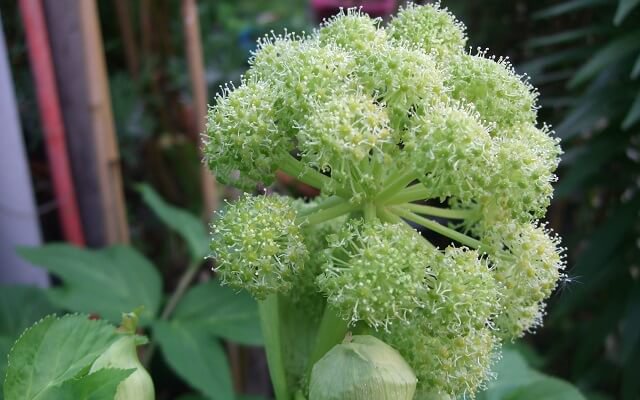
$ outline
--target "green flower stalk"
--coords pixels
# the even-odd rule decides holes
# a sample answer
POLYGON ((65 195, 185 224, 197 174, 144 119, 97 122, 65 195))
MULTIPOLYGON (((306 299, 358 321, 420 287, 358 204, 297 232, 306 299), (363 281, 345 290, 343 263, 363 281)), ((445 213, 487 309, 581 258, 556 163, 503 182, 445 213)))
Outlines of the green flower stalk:
POLYGON ((386 27, 354 8, 327 20, 313 34, 285 34, 262 39, 239 86, 228 85, 209 112, 206 136, 206 161, 220 181, 248 191, 273 182, 276 170, 282 171, 321 191, 319 199, 305 202, 280 196, 246 196, 226 208, 213 225, 212 251, 223 283, 247 290, 262 302, 263 322, 268 324, 268 354, 278 400, 306 398, 314 384, 313 366, 350 330, 375 336, 397 350, 412 368, 418 380, 416 399, 473 396, 491 376, 490 366, 500 345, 540 326, 546 301, 565 268, 559 239, 537 220, 546 214, 561 150, 549 127, 537 125, 537 93, 524 76, 517 75, 507 59, 489 57, 486 50, 467 53, 465 27, 446 10, 432 4, 402 8, 386 27), (302 314, 298 325, 287 322, 291 309, 302 314), (414 230, 417 225, 430 233, 431 242, 414 230))

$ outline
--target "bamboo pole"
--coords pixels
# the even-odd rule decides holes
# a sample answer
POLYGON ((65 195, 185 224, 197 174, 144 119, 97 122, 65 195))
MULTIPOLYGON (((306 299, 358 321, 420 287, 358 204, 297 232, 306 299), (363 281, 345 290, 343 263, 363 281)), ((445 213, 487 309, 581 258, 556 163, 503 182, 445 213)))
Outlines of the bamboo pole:
POLYGON ((75 189, 68 157, 63 121, 60 109, 57 86, 54 73, 54 68, 48 40, 48 33, 41 0, 20 0, 19 5, 24 24, 30 59, 34 77, 37 97, 42 120, 43 130, 52 177, 55 195, 59 209, 62 228, 65 238, 76 245, 83 246, 85 242, 80 216, 75 194, 75 189))
POLYGON ((106 227, 106 242, 111 243, 129 243, 129 234, 123 190, 119 155, 112 111, 110 93, 107 80, 106 65, 97 9, 95 0, 78 0, 82 35, 84 39, 84 51, 92 125, 92 132, 96 146, 95 156, 98 167, 98 176, 106 227))
MULTIPOLYGON (((197 134, 201 134, 205 131, 207 110, 207 86, 205 75, 197 7, 195 0, 182 0, 182 13, 187 54, 193 98, 193 104, 194 116, 196 119, 197 134)), ((200 176, 203 204, 203 219, 208 223, 217 207, 217 194, 214 179, 212 174, 203 163, 200 169, 200 176)), ((199 139, 199 145, 200 155, 202 158, 202 144, 199 139)))

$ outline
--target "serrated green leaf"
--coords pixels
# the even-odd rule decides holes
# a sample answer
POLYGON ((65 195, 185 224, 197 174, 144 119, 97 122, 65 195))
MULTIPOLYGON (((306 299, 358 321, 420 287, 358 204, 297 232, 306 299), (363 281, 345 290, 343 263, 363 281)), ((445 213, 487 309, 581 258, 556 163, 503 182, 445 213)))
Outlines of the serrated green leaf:
POLYGON ((59 318, 52 316, 46 317, 23 333, 10 352, 6 378, 4 388, 5 398, 26 400, 45 397, 47 393, 67 380, 75 378, 80 374, 87 371, 92 362, 114 342, 117 337, 115 328, 103 320, 89 320, 86 315, 70 315, 59 318))
POLYGON ((585 8, 598 5, 602 5, 606 4, 609 0, 570 0, 549 7, 538 11, 532 14, 532 18, 537 19, 541 19, 559 16, 560 15, 579 10, 585 8))
POLYGON ((146 184, 140 184, 137 187, 145 203, 151 208, 161 221, 181 236, 187 244, 194 260, 199 260, 206 256, 209 252, 209 237, 201 220, 195 216, 184 210, 171 205, 164 201, 152 187, 146 184))
POLYGON ((610 42, 594 54, 587 63, 582 66, 576 73, 574 77, 569 81, 568 86, 572 88, 584 83, 605 68, 611 66, 630 54, 640 49, 640 29, 630 33, 610 42))
POLYGON ((20 255, 34 264, 42 267, 61 278, 64 284, 61 288, 51 290, 50 297, 53 302, 61 307, 78 312, 95 313, 114 322, 119 322, 122 313, 130 311, 140 306, 144 306, 141 317, 143 325, 156 315, 161 301, 161 279, 154 266, 142 255, 130 246, 116 246, 96 251, 83 249, 65 244, 51 244, 35 248, 23 248, 17 249, 20 255))
POLYGON ((175 321, 170 322, 158 321, 153 324, 153 331, 162 351, 164 358, 176 374, 208 398, 214 400, 234 400, 230 371, 225 354, 219 342, 202 330, 191 326, 185 326, 175 321))
POLYGON ((185 295, 176 308, 173 319, 185 325, 194 325, 213 335, 221 337, 234 342, 250 345, 260 345, 264 342, 261 334, 257 303, 245 291, 238 292, 230 288, 221 286, 218 281, 211 281, 191 288, 185 295))
POLYGON ((116 394, 118 386, 122 381, 135 371, 134 369, 103 369, 91 374, 80 377, 81 378, 67 380, 60 386, 52 389, 37 400, 59 400, 63 399, 84 400, 113 400, 116 394))
POLYGON ((516 390, 503 399, 506 400, 538 400, 542 399, 549 400, 585 400, 584 396, 572 385, 559 379, 551 377, 543 377, 531 383, 516 390))
POLYGON ((615 25, 620 25, 626 17, 634 8, 640 4, 640 0, 619 0, 617 9, 614 17, 614 21, 615 25))
POLYGON ((622 124, 622 129, 626 130, 632 127, 636 123, 640 120, 640 92, 639 92, 629 110, 622 124))

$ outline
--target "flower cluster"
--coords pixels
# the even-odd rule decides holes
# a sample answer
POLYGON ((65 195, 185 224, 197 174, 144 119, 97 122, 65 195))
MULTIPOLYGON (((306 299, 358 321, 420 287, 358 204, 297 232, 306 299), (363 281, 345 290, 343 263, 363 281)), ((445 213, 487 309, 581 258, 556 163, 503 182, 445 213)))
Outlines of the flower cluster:
POLYGON ((488 57, 486 51, 466 52, 464 26, 438 4, 405 7, 386 26, 353 8, 330 19, 311 35, 287 34, 262 39, 239 86, 226 88, 208 114, 206 162, 221 181, 248 190, 271 182, 277 169, 321 190, 322 196, 312 202, 289 201, 279 196, 246 197, 228 208, 215 224, 212 247, 222 281, 248 290, 259 299, 274 293, 289 296, 306 308, 313 298, 328 304, 315 309, 333 310, 353 327, 370 329, 401 353, 418 377, 418 393, 471 397, 490 375, 490 364, 500 343, 522 335, 540 324, 545 301, 551 294, 565 266, 559 241, 538 219, 546 215, 561 149, 547 126, 537 126, 537 93, 524 76, 517 75, 507 59, 488 57), (416 225, 449 241, 440 249, 415 231, 416 225))

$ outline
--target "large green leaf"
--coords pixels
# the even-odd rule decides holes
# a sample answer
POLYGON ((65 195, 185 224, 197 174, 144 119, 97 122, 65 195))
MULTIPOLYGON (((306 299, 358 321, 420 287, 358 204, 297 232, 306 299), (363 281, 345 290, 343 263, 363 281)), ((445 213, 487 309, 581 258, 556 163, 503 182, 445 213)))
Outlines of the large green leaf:
POLYGON ((185 325, 194 325, 213 335, 222 337, 228 340, 243 344, 254 345, 261 345, 263 341, 261 333, 257 304, 245 291, 238 292, 230 288, 221 286, 218 281, 210 281, 191 288, 180 302, 176 308, 173 319, 185 325))
POLYGON ((504 400, 538 400, 542 399, 547 400, 585 400, 582 394, 572 385, 559 379, 551 377, 542 377, 529 384, 517 389, 504 398, 504 400))
POLYGON ((614 23, 617 25, 621 24, 626 17, 634 8, 640 4, 640 0, 619 0, 617 9, 615 15, 614 19, 614 23))
POLYGON ((59 400, 63 399, 84 400, 113 400, 117 391, 118 385, 134 371, 134 369, 122 370, 124 369, 103 369, 76 379, 71 379, 66 381, 60 386, 52 389, 37 399, 42 400, 59 400))
POLYGON ((51 299, 60 306, 70 310, 79 312, 96 313, 103 317, 115 322, 119 321, 122 314, 143 305, 142 320, 148 322, 157 312, 161 301, 162 287, 161 279, 154 266, 142 255, 130 246, 116 246, 96 251, 82 249, 65 244, 52 244, 34 248, 20 248, 18 253, 34 264, 42 267, 61 278, 64 284, 61 288, 52 290, 51 299))
POLYGON ((234 395, 232 387, 231 375, 225 354, 219 342, 204 331, 193 326, 187 326, 175 321, 170 322, 158 321, 153 324, 153 331, 160 346, 165 359, 174 372, 193 387, 212 400, 234 400, 234 395))
POLYGON ((496 379, 489 382, 487 389, 480 393, 477 398, 479 400, 499 400, 504 399, 506 395, 518 388, 529 384, 533 382, 542 375, 529 367, 524 357, 518 352, 512 349, 504 347, 500 359, 492 369, 496 375, 496 379))
POLYGON ((146 184, 139 184, 138 189, 141 194, 144 201, 154 212, 162 222, 175 231, 185 240, 190 250, 193 260, 199 260, 206 256, 209 252, 209 238, 202 221, 197 217, 182 209, 173 206, 164 201, 152 187, 146 184))
MULTIPOLYGON (((22 286, 0 286, 0 391, 1 392, 6 369, 7 357, 12 345, 24 330, 43 317, 56 311, 55 307, 50 303, 44 290, 36 287, 22 286)), ((2 398, 2 394, 0 393, 0 399, 2 398)))
POLYGON ((592 56, 589 61, 578 70, 573 78, 569 83, 569 87, 575 87, 585 82, 594 76, 603 69, 610 66, 625 57, 637 51, 640 47, 640 30, 636 30, 610 42, 592 56))
POLYGON ((66 381, 80 376, 87 371, 89 367, 98 356, 108 348, 117 337, 115 328, 105 321, 89 320, 86 316, 78 315, 70 315, 60 318, 50 316, 43 319, 24 333, 18 340, 10 352, 4 388, 4 394, 7 399, 17 399, 26 400, 38 398, 45 398, 48 393, 66 381))
POLYGON ((51 304, 44 290, 36 287, 24 286, 0 286, 0 337, 7 337, 11 338, 15 341, 21 332, 43 317, 56 311, 55 307, 51 304))
POLYGON ((529 400, 533 399, 568 400, 585 400, 577 389, 570 384, 559 379, 547 376, 531 368, 527 363, 525 359, 514 347, 503 347, 501 358, 492 370, 496 375, 496 379, 489 382, 487 389, 477 395, 477 400, 529 400))

